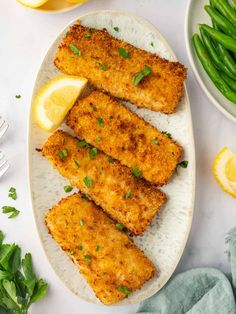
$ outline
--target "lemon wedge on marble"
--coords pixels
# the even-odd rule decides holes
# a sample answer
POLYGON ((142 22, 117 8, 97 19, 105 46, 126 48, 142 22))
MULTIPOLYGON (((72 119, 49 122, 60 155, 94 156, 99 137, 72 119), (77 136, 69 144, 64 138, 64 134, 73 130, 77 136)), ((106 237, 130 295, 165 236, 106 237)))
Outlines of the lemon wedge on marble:
POLYGON ((47 0, 17 0, 18 2, 27 7, 34 8, 40 7, 41 6, 47 2, 49 1, 47 0))
POLYGON ((87 83, 87 79, 81 77, 73 76, 68 76, 66 75, 55 78, 48 83, 40 90, 35 99, 34 104, 34 114, 36 121, 40 127, 46 131, 51 132, 58 128, 65 118, 68 112, 74 104, 76 100, 82 93, 87 83))
POLYGON ((232 152, 226 147, 219 152, 214 161, 213 168, 213 172, 215 177, 217 181, 225 192, 236 198, 236 155, 232 152))

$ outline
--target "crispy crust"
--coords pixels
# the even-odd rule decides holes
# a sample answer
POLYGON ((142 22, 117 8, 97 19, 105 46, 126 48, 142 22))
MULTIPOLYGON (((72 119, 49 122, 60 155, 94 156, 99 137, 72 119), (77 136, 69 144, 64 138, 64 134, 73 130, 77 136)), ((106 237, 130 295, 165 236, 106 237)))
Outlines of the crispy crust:
POLYGON ((123 224, 135 235, 139 235, 143 233, 160 208, 165 203, 166 199, 165 194, 143 180, 135 178, 131 173, 130 169, 122 165, 117 161, 111 164, 108 160, 108 156, 100 151, 91 161, 89 155, 90 148, 79 148, 77 145, 78 140, 63 131, 57 131, 51 136, 43 146, 42 153, 62 175, 68 179, 73 186, 75 186, 83 192, 90 195, 97 205, 101 206, 106 213, 115 220, 123 224), (93 183, 91 188, 86 187, 84 180, 86 176, 91 177, 93 183), (61 149, 66 149, 69 155, 65 158, 61 159, 58 154, 61 149), (126 194, 130 190, 132 195, 127 199, 126 194), (76 166, 75 161, 79 162, 80 166, 79 168, 76 166))
POLYGON ((156 55, 135 47, 121 40, 115 39, 105 30, 92 29, 91 38, 85 38, 85 35, 89 33, 89 28, 76 24, 71 27, 67 35, 63 40, 59 48, 54 61, 56 66, 63 72, 67 74, 85 76, 89 82, 97 88, 105 91, 116 97, 129 101, 141 107, 169 114, 173 113, 182 96, 183 84, 186 78, 187 72, 183 65, 178 62, 171 62, 156 55), (135 75, 143 69, 146 64, 152 68, 152 73, 147 77, 136 87, 132 82, 135 75), (118 52, 118 48, 122 48, 128 50, 130 54, 130 58, 121 57, 118 52), (76 56, 70 48, 70 44, 75 45, 81 52, 81 56, 76 56), (105 71, 99 67, 99 63, 105 65, 108 70, 105 71))
POLYGON ((68 255, 76 265, 94 291, 96 295, 103 303, 108 305, 122 300, 128 295, 116 289, 120 286, 124 286, 131 292, 138 289, 155 274, 155 268, 153 264, 133 242, 128 237, 125 233, 117 230, 113 222, 92 202, 86 199, 82 199, 80 194, 75 194, 62 200, 47 213, 45 220, 46 224, 50 233, 54 239, 68 255), (91 257, 91 263, 86 262, 84 255, 91 257), (78 249, 78 245, 82 245, 82 250, 78 249), (84 221, 81 227, 80 221, 84 221))
POLYGON ((182 149, 179 145, 141 118, 119 103, 113 98, 99 91, 95 91, 83 99, 79 99, 68 114, 66 123, 79 137, 84 139, 91 144, 97 147, 118 160, 123 164, 129 167, 136 167, 141 171, 144 178, 149 181, 158 185, 166 184, 175 170, 182 156, 182 149), (103 119, 103 127, 99 127, 98 120, 99 117, 103 119), (157 141, 157 144, 152 144, 153 139, 157 141), (100 141, 96 141, 99 136, 100 141))

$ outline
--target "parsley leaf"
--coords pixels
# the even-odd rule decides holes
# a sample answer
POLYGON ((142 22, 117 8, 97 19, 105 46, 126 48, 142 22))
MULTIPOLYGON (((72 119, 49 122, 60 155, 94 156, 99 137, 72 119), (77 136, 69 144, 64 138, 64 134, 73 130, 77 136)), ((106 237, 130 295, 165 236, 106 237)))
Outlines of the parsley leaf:
POLYGON ((107 71, 107 67, 103 64, 102 63, 98 63, 99 67, 104 71, 107 71))
POLYGON ((123 48, 119 47, 118 50, 119 55, 125 58, 130 58, 130 54, 129 51, 123 48))
POLYGON ((83 180, 85 184, 88 188, 91 188, 93 185, 93 181, 91 177, 90 176, 86 176, 83 180))
POLYGON ((81 52, 72 42, 69 46, 69 47, 74 54, 78 56, 81 56, 81 52))
POLYGON ((134 176, 138 178, 142 176, 142 175, 139 169, 138 169, 134 167, 132 167, 131 170, 134 176))
POLYGON ((8 197, 12 198, 14 200, 18 199, 17 198, 17 196, 16 189, 13 187, 12 186, 9 190, 9 192, 8 197))
POLYGON ((132 292, 130 291, 129 290, 126 286, 124 286, 121 285, 117 287, 117 291, 118 290, 123 293, 128 295, 129 294, 132 292))
POLYGON ((116 225, 115 225, 118 230, 122 231, 123 230, 125 226, 121 223, 116 223, 116 225))
POLYGON ((150 67, 146 65, 145 65, 143 70, 139 71, 141 72, 136 73, 133 79, 133 84, 136 86, 146 77, 152 73, 152 71, 151 67, 150 67))
POLYGON ((188 162, 189 161, 185 160, 181 162, 177 165, 183 168, 187 168, 188 166, 188 162))
POLYGON ((99 151, 98 150, 96 147, 93 147, 89 152, 90 161, 91 160, 93 160, 96 154, 98 154, 99 151))
POLYGON ((118 28, 117 26, 113 28, 116 32, 119 32, 119 26, 118 28))
POLYGON ((20 211, 15 208, 16 207, 7 206, 3 206, 2 209, 2 213, 5 214, 10 213, 12 214, 8 216, 9 219, 13 218, 19 215, 20 211))
POLYGON ((172 139, 172 134, 166 131, 162 131, 162 134, 164 134, 168 136, 168 138, 172 139))

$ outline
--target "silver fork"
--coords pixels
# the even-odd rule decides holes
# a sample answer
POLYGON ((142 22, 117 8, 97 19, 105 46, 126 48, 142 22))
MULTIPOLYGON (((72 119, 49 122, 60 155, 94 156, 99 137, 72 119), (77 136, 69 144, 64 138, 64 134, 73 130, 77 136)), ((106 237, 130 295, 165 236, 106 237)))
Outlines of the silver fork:
POLYGON ((1 151, 0 152, 0 179, 4 174, 4 173, 9 169, 10 165, 9 163, 1 151))
POLYGON ((0 140, 6 132, 9 126, 9 125, 0 115, 0 140))

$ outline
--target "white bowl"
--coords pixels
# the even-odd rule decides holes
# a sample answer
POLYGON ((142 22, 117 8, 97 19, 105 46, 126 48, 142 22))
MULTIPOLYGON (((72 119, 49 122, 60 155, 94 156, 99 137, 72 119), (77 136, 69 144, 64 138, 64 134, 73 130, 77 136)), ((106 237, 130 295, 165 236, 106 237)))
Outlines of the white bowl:
POLYGON ((209 1, 203 0, 189 0, 187 4, 186 16, 185 21, 185 39, 188 57, 195 76, 199 83, 201 87, 207 96, 218 109, 227 117, 236 123, 236 104, 234 104, 223 96, 220 92, 215 86, 208 76, 198 58, 194 50, 192 43, 192 36, 195 32, 199 33, 199 29, 198 24, 207 23, 205 24, 211 25, 211 21, 207 13, 204 9, 204 5, 209 4, 209 1))

